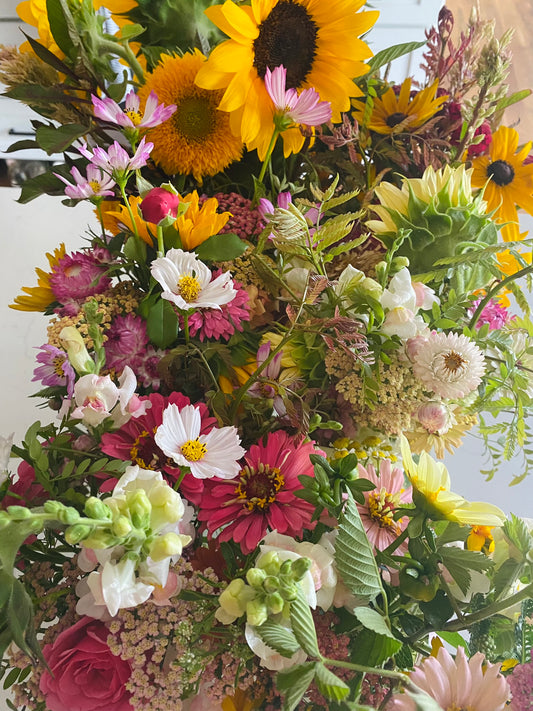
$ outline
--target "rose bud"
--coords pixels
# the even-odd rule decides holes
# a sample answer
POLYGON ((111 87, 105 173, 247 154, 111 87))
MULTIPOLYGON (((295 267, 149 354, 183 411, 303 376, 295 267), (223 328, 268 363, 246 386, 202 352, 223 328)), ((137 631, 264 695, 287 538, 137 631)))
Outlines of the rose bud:
POLYGON ((176 219, 179 203, 179 196, 176 194, 162 187, 155 187, 148 192, 142 201, 140 207, 144 220, 154 224, 158 224, 169 217, 176 219))

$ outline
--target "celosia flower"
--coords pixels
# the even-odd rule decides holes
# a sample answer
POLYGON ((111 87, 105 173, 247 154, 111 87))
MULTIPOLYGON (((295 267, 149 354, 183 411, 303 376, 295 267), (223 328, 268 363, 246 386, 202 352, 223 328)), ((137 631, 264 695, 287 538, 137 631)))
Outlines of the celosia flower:
POLYGON ((89 164, 86 170, 86 177, 83 176, 77 168, 73 166, 70 171, 75 181, 75 186, 58 173, 53 174, 66 184, 65 193, 69 198, 80 200, 87 199, 100 198, 106 196, 113 196, 114 192, 111 188, 115 186, 115 181, 108 175, 95 165, 89 164))
POLYGON ((32 381, 41 381, 43 385, 51 387, 56 386, 66 387, 68 396, 72 398, 74 391, 74 385, 76 377, 74 370, 68 359, 67 354, 62 350, 48 344, 45 344, 38 349, 41 351, 36 358, 37 362, 43 364, 35 368, 32 381))
POLYGON ((109 97, 101 99, 94 95, 91 95, 95 116, 101 119, 123 127, 137 129, 154 127, 166 121, 176 110, 176 106, 160 104, 157 95, 152 91, 147 98, 143 114, 141 113, 139 96, 132 90, 126 94, 124 110, 109 97))
MULTIPOLYGON (((235 297, 229 302, 222 305, 220 309, 204 309, 196 311, 189 316, 189 331, 191 336, 198 336, 202 342, 206 339, 227 340, 234 334, 236 330, 242 332, 243 328, 242 323, 250 320, 249 294, 238 282, 233 281, 233 287, 235 291, 235 297)), ((218 270, 212 274, 215 280, 223 273, 218 270)))
POLYGON ((206 483, 200 506, 199 519, 206 522, 210 535, 223 528, 217 539, 223 541, 232 540, 239 544, 246 554, 254 550, 269 529, 299 537, 304 529, 312 528, 311 519, 314 508, 311 504, 295 496, 295 491, 302 488, 298 479, 300 475, 314 476, 313 466, 309 458, 310 454, 320 454, 312 441, 296 445, 285 432, 279 430, 268 435, 266 441, 252 446, 245 456, 245 464, 236 480, 227 482, 216 479, 206 483))
POLYGON ((107 151, 101 147, 96 146, 91 153, 85 144, 78 148, 79 152, 88 160, 118 181, 122 181, 128 172, 139 169, 145 166, 153 147, 153 143, 147 143, 144 136, 140 142, 133 156, 130 156, 128 152, 115 140, 107 151))
POLYGON ((395 520, 394 516, 396 509, 412 501, 412 488, 405 486, 403 471, 397 468, 392 468, 390 460, 380 460, 378 476, 373 465, 369 464, 365 467, 358 465, 359 476, 374 482, 376 489, 364 492, 365 504, 358 507, 362 522, 369 541, 377 550, 383 550, 393 543, 406 527, 408 522, 406 517, 395 520))
POLYGON ((176 405, 171 404, 164 410, 162 423, 155 435, 155 441, 164 453, 175 461, 178 465, 188 467, 194 477, 201 479, 211 478, 216 476, 226 479, 232 479, 238 475, 240 467, 238 461, 246 452, 240 445, 240 439, 235 427, 212 428, 206 435, 201 433, 202 422, 200 408, 190 405, 180 408, 176 405))
POLYGON ((274 121, 279 130, 283 131, 295 124, 302 124, 310 126, 318 126, 329 121, 332 113, 330 101, 320 101, 320 96, 314 88, 305 88, 299 95, 295 88, 286 89, 286 78, 287 70, 283 65, 279 65, 271 72, 269 67, 266 68, 264 80, 266 89, 275 106, 275 114, 274 121))
POLYGON ((161 257, 153 261, 151 267, 152 276, 159 282, 163 289, 162 298, 170 301, 183 311, 199 308, 207 308, 220 309, 221 305, 226 304, 232 300, 236 294, 229 271, 213 279, 210 269, 193 254, 182 250, 172 248, 167 252, 165 257, 161 257))
MULTIPOLYGON (((468 711, 503 711, 510 696, 510 690, 507 681, 500 673, 500 664, 492 664, 486 660, 485 655, 478 652, 468 660, 463 648, 459 646, 455 660, 445 648, 441 646, 436 657, 428 657, 410 673, 410 681, 416 686, 435 700, 443 711, 455 711, 459 709, 468 709, 468 711)), ((394 695, 392 706, 393 711, 414 711, 417 706, 408 693, 394 695)))
POLYGON ((83 252, 74 252, 61 258, 55 266, 49 277, 49 283, 56 300, 63 304, 74 302, 83 302, 87 297, 102 293, 112 284, 106 273, 106 266, 97 261, 91 253, 83 252))
POLYGON ((461 398, 476 389, 481 382, 485 369, 485 360, 483 354, 477 345, 466 336, 454 333, 438 333, 432 332, 425 340, 420 342, 413 365, 413 370, 416 377, 423 383, 424 387, 447 399, 461 398))

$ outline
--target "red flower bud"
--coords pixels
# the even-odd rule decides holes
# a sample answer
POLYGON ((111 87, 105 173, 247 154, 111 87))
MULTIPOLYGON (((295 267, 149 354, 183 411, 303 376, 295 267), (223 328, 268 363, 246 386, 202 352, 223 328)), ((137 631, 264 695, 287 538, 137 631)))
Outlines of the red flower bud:
POLYGON ((179 196, 163 188, 157 187, 150 190, 143 199, 140 206, 143 217, 146 221, 154 224, 158 224, 168 216, 176 217, 179 203, 179 196))

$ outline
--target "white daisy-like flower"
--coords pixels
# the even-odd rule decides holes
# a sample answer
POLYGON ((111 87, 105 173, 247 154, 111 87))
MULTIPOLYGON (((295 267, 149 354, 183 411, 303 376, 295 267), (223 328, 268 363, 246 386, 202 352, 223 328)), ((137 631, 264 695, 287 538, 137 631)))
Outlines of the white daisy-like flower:
POLYGON ((428 389, 447 399, 461 398, 477 388, 485 371, 485 363, 483 354, 477 346, 467 336, 451 333, 431 333, 420 346, 417 352, 413 367, 414 374, 424 385, 428 389))
POLYGON ((162 298, 171 301, 180 309, 186 311, 199 308, 205 308, 220 309, 221 305, 231 302, 235 297, 236 293, 230 273, 226 272, 213 279, 210 269, 192 253, 179 249, 171 248, 164 256, 153 261, 151 267, 151 273, 163 288, 162 298))
POLYGON ((246 452, 240 445, 240 440, 236 428, 232 426, 213 428, 208 434, 201 434, 201 417, 199 408, 192 405, 188 405, 180 409, 176 404, 170 404, 163 413, 163 420, 155 435, 155 441, 165 454, 173 459, 178 465, 189 467, 193 476, 200 479, 216 477, 233 480, 239 473, 241 468, 239 461, 246 452))

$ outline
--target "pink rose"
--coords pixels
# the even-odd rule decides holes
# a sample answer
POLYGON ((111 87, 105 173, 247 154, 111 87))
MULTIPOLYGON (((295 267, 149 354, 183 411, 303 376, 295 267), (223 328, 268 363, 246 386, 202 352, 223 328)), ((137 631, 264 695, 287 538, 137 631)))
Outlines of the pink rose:
POLYGON ((45 697, 47 708, 51 711, 133 711, 130 701, 130 693, 124 688, 131 674, 130 665, 119 657, 113 655, 107 644, 108 632, 106 625, 99 621, 88 617, 83 617, 72 627, 62 632, 52 644, 48 644, 43 648, 43 653, 52 673, 45 671, 40 680, 40 689, 45 697))
POLYGON ((152 223, 156 225, 169 216, 176 217, 179 203, 179 196, 163 188, 156 187, 150 190, 143 199, 140 206, 143 217, 145 221, 152 223))

